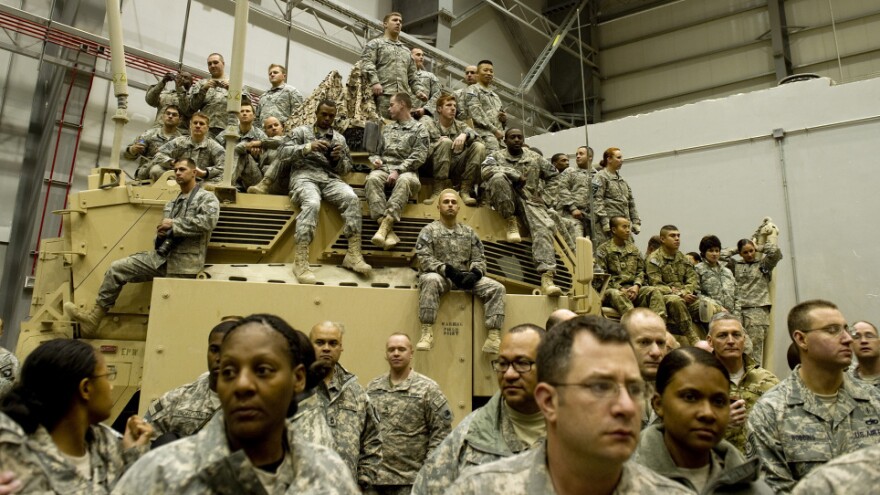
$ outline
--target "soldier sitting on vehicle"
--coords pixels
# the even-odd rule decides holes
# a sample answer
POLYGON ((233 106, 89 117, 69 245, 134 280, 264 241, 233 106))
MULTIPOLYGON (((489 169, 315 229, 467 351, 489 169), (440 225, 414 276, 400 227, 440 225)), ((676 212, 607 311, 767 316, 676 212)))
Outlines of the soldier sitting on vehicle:
POLYGON ((221 181, 224 173, 225 152, 224 147, 208 137, 207 133, 210 121, 206 114, 198 112, 190 118, 190 135, 178 137, 162 145, 149 164, 149 178, 155 182, 166 171, 171 169, 176 160, 186 157, 194 162, 196 166, 196 177, 203 179, 212 186, 221 181))
MULTIPOLYGON (((139 165, 135 173, 135 178, 139 180, 146 180, 151 178, 151 168, 150 163, 161 147, 170 141, 184 135, 179 128, 181 119, 179 107, 170 103, 165 108, 162 118, 162 127, 153 127, 138 136, 123 152, 123 158, 130 160, 137 160, 139 165)), ((161 168, 156 170, 157 177, 166 170, 161 168)))

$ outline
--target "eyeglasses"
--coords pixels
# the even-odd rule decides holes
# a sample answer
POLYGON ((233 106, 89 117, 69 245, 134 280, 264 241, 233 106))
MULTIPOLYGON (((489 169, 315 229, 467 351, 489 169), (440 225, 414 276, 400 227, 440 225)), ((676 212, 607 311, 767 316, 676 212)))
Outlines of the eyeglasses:
POLYGON ((622 388, 625 388, 629 396, 635 401, 643 399, 646 393, 646 384, 642 381, 629 382, 622 386, 618 382, 608 379, 597 379, 583 383, 549 383, 556 387, 571 386, 578 387, 586 390, 597 399, 613 399, 618 397, 622 388))
POLYGON ((850 329, 848 325, 831 324, 819 328, 800 330, 804 333, 808 333, 814 331, 821 331, 832 336, 839 336, 842 332, 846 332, 847 334, 852 335, 850 329))
POLYGON ((524 360, 519 360, 511 362, 500 360, 493 360, 491 363, 493 370, 499 373, 503 373, 507 371, 509 367, 513 367, 514 371, 521 374, 531 371, 535 363, 534 361, 524 360))
POLYGON ((878 339, 878 335, 873 333, 863 333, 854 332, 849 335, 855 340, 859 340, 872 341, 878 339))
POLYGON ((113 370, 108 372, 104 374, 96 375, 94 375, 90 378, 95 379, 103 377, 107 377, 108 381, 113 381, 116 379, 117 375, 117 371, 113 370))

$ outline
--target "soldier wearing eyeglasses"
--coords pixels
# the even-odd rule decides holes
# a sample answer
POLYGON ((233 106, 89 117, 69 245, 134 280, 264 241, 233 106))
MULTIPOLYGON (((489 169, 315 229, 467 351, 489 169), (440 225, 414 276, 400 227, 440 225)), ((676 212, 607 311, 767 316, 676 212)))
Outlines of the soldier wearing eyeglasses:
POLYGON ((545 330, 533 324, 523 324, 512 328, 502 337, 498 358, 492 362, 500 389, 487 404, 469 414, 435 450, 418 474, 413 487, 412 495, 442 494, 465 468, 488 463, 526 451, 540 444, 546 433, 545 423, 534 397, 538 371, 535 362, 539 345, 545 335, 545 330))
POLYGON ((880 389, 880 342, 877 329, 872 323, 865 321, 858 321, 852 325, 852 350, 856 359, 849 370, 850 376, 865 383, 880 389))
POLYGON ((851 379, 844 371, 851 365, 853 340, 844 316, 832 302, 821 300, 809 300, 796 305, 788 314, 788 330, 800 356, 801 364, 794 368, 792 374, 767 393, 756 403, 747 420, 747 438, 746 455, 760 457, 766 482, 777 492, 786 493, 791 491, 797 481, 813 469, 840 455, 880 443, 880 396, 874 388, 851 379))

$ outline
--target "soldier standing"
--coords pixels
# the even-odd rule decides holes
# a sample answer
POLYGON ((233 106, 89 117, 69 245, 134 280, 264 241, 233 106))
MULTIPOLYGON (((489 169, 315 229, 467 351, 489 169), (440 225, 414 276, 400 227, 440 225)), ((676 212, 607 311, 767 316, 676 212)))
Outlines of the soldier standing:
POLYGON ((481 162, 484 158, 485 148, 479 141, 475 132, 464 122, 455 118, 458 103, 452 95, 444 95, 439 98, 436 105, 437 119, 426 119, 424 123, 429 135, 430 143, 428 159, 433 167, 433 191, 431 197, 423 201, 424 204, 432 204, 442 190, 453 186, 453 181, 450 176, 454 177, 460 185, 460 193, 465 206, 476 206, 477 202, 471 195, 474 184, 478 182, 481 162))
POLYGON ((199 111, 207 115, 211 126, 209 130, 212 136, 217 136, 224 128, 227 121, 227 99, 229 83, 225 76, 225 62, 223 56, 218 53, 212 53, 207 60, 208 70, 212 78, 200 80, 192 85, 183 108, 183 113, 192 115, 199 111))
MULTIPOLYGON (((568 167, 565 172, 561 174, 559 199, 557 209, 561 215, 564 227, 568 230, 571 238, 584 237, 590 237, 592 233, 591 206, 591 180, 594 174, 592 165, 593 153, 591 148, 583 146, 577 149, 575 159, 576 167, 568 167)), ((593 246, 597 246, 601 243, 597 239, 593 246)))
POLYGON ((384 35, 367 42, 361 55, 362 69, 362 75, 369 85, 376 100, 376 107, 382 117, 393 120, 389 113, 389 109, 391 97, 398 93, 415 94, 417 98, 427 102, 427 94, 417 75, 417 69, 409 51, 399 39, 402 28, 402 15, 396 11, 386 15, 383 19, 384 35))
POLYGON ((641 222, 630 187, 626 181, 620 176, 619 171, 623 164, 623 158, 619 148, 608 148, 604 153, 600 165, 602 169, 596 173, 592 180, 595 210, 597 222, 601 227, 601 232, 597 231, 597 236, 601 234, 606 238, 610 236, 610 217, 615 216, 622 216, 631 221, 632 234, 640 234, 641 222))
POLYGON ((424 90, 427 99, 423 101, 417 96, 413 99, 414 105, 412 114, 415 119, 419 119, 426 115, 433 116, 435 111, 438 107, 438 99, 441 95, 442 87, 440 82, 436 75, 425 68, 425 58, 424 51, 420 48, 414 47, 411 51, 412 58, 416 65, 417 69, 416 76, 419 80, 424 90))
POLYGON ((413 347, 408 335, 396 332, 390 336, 385 345, 385 358, 389 365, 389 371, 371 381, 366 390, 381 417, 380 428, 383 440, 382 459, 373 488, 376 493, 384 495, 409 494, 416 476, 425 460, 451 430, 452 414, 447 400, 436 382, 412 369, 413 347))
MULTIPOLYGON (((164 124, 164 118, 165 112, 170 105, 175 106, 179 112, 181 107, 188 107, 187 99, 189 91, 193 83, 193 79, 191 73, 184 71, 180 71, 176 76, 170 73, 164 75, 160 81, 149 87, 145 95, 145 99, 147 104, 152 107, 157 108, 157 112, 153 127, 162 127, 164 124), (176 83, 174 89, 164 90, 166 84, 172 80, 176 83)), ((180 131, 186 133, 189 127, 189 115, 180 114, 178 123, 180 127, 180 131)))
MULTIPOLYGON (((151 178, 150 162, 163 145, 176 138, 184 135, 179 128, 181 119, 179 107, 174 104, 168 104, 165 108, 162 118, 163 127, 152 127, 137 137, 133 143, 126 147, 123 153, 124 158, 130 160, 137 160, 139 165, 134 176, 139 180, 146 180, 151 178)), ((157 171, 160 175, 166 170, 162 167, 161 172, 157 171)))
POLYGON ((596 265, 611 277, 601 303, 609 305, 622 315, 635 307, 649 308, 662 317, 666 315, 665 305, 662 294, 655 288, 647 285, 645 281, 645 261, 638 249, 630 239, 630 221, 623 217, 617 216, 611 218, 611 239, 600 245, 596 251, 596 265))
POLYGON ((666 225, 661 228, 660 235, 661 247, 652 253, 646 264, 646 271, 649 285, 655 287, 663 296, 666 307, 667 320, 676 330, 676 335, 683 335, 687 340, 687 345, 695 345, 701 338, 689 312, 691 308, 698 308, 699 304, 697 295, 698 281, 694 268, 679 250, 681 235, 677 227, 673 225, 666 225))
POLYGON ((489 87, 494 79, 494 66, 490 60, 483 60, 478 63, 477 82, 467 88, 464 104, 476 130, 488 152, 493 152, 501 148, 500 143, 505 137, 504 129, 507 121, 507 116, 502 106, 500 97, 489 87))
POLYGON ((267 118, 276 117, 283 126, 287 119, 303 105, 304 99, 301 93, 294 87, 286 83, 287 77, 287 71, 285 67, 278 64, 271 64, 268 69, 268 75, 271 86, 261 97, 257 111, 257 124, 262 126, 267 118))
POLYGON ((498 282, 486 276, 487 270, 482 242, 470 226, 456 222, 460 207, 458 194, 454 190, 448 189, 441 193, 437 206, 441 218, 422 228, 415 247, 420 266, 419 285, 419 318, 421 325, 421 336, 416 348, 422 352, 433 348, 433 328, 441 296, 453 287, 473 292, 485 305, 485 322, 487 337, 482 348, 483 353, 497 354, 501 339, 500 335, 505 313, 504 305, 505 287, 498 282))
POLYGON ((849 370, 850 375, 856 379, 880 389, 880 340, 878 340, 878 333, 876 328, 872 323, 865 321, 858 321, 852 325, 852 331, 853 342, 852 346, 854 355, 857 360, 849 370))

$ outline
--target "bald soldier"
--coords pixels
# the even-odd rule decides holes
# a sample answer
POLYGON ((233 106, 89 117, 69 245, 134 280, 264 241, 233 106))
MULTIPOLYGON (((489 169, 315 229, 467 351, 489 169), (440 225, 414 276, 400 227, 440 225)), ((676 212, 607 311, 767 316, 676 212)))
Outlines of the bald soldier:
POLYGON ((659 420, 651 405, 651 400, 653 396, 657 373, 660 363, 669 350, 666 344, 667 336, 665 323, 658 315, 649 309, 643 308, 636 308, 623 315, 621 323, 628 333, 638 364, 642 378, 645 382, 646 390, 642 410, 641 425, 643 429, 659 420))

